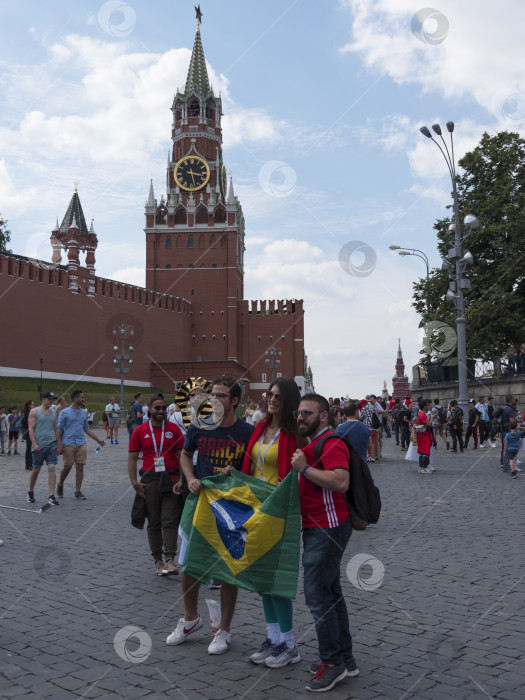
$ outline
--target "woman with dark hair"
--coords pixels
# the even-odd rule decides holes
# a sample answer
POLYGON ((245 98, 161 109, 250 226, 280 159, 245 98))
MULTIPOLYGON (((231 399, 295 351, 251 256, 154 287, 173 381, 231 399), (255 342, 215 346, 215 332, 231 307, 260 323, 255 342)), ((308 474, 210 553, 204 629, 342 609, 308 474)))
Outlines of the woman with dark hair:
POLYGON ((20 432, 21 430, 21 439, 26 441, 25 460, 25 470, 32 470, 32 458, 31 441, 28 430, 28 419, 30 411, 36 406, 32 400, 29 400, 24 403, 21 413, 20 432))
MULTIPOLYGON (((292 413, 298 408, 300 401, 300 390, 294 380, 284 377, 280 377, 271 383, 266 395, 267 403, 267 417, 257 424, 248 444, 242 470, 243 472, 264 480, 277 487, 291 469, 291 459, 296 449, 304 447, 307 441, 297 435, 297 425, 292 413)), ((259 650, 250 656, 250 662, 257 664, 263 664, 270 668, 279 668, 300 661, 300 656, 294 641, 293 622, 293 600, 274 595, 263 594, 262 598, 267 630, 266 638, 259 650)))

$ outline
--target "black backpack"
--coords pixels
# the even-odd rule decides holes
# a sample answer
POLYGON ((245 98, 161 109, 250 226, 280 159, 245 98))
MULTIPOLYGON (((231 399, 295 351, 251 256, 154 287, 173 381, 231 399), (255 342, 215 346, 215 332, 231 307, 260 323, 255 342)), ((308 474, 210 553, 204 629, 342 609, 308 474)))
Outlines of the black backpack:
POLYGON ((447 420, 447 413, 445 409, 441 406, 437 406, 437 415, 440 426, 446 424, 447 420))
POLYGON ((133 404, 128 410, 126 417, 126 424, 129 426, 133 424, 137 419, 137 415, 134 408, 133 404))
POLYGON ((462 429, 463 419, 463 415, 462 411, 459 407, 455 407, 451 409, 450 426, 455 429, 462 429))
POLYGON ((381 501, 379 489, 375 485, 368 464, 351 445, 346 438, 334 433, 330 433, 319 439, 314 448, 314 455, 317 463, 322 464, 321 455, 324 444, 331 439, 343 440, 349 449, 350 455, 349 467, 350 477, 349 487, 345 495, 349 509, 353 528, 357 530, 364 530, 369 523, 377 523, 381 512, 381 501))

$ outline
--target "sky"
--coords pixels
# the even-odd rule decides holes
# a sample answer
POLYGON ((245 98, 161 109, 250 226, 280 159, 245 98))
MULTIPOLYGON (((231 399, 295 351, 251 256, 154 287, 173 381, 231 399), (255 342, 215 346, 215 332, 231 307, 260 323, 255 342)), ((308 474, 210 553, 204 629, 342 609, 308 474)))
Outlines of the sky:
MULTIPOLYGON (((455 121, 454 142, 456 158, 475 147, 484 132, 525 131, 525 77, 522 30, 525 20, 525 4, 519 0, 504 0, 500 3, 442 0, 427 8, 418 0, 215 0, 202 3, 201 35, 212 87, 223 96, 223 155, 246 219, 245 299, 305 299, 305 350, 312 368, 316 390, 324 394, 358 397, 392 386, 399 337, 408 376, 419 359, 423 339, 412 303, 412 283, 426 274, 424 260, 388 250, 391 244, 423 250, 432 268, 441 266, 433 225, 451 202, 450 176, 440 151, 418 131, 420 126, 455 121)), ((88 226, 92 218, 99 241, 96 267, 97 275, 142 285, 145 279, 144 207, 151 177, 158 200, 165 191, 166 158, 171 145, 171 102, 178 87, 184 87, 196 26, 193 0, 35 1, 0 0, 0 212, 12 233, 11 248, 16 254, 51 260, 50 231, 65 214, 76 183, 88 226)))

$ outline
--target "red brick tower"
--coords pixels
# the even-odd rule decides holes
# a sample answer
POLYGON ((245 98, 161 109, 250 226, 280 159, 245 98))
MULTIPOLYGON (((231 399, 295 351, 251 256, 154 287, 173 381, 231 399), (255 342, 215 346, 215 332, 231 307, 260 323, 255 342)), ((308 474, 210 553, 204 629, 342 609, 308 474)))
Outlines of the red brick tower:
POLYGON ((59 226, 57 221, 50 238, 53 251, 52 258, 52 263, 61 263, 62 249, 67 250, 68 288, 75 293, 84 293, 91 297, 95 291, 95 251, 99 242, 93 227, 93 222, 88 230, 76 187, 61 225, 59 226), (85 266, 80 265, 79 252, 86 252, 85 266))
POLYGON ((241 342, 238 336, 238 307, 243 295, 244 218, 240 204, 234 193, 231 175, 228 181, 222 153, 221 98, 215 96, 209 83, 198 21, 190 65, 184 90, 178 89, 173 101, 172 149, 168 157, 167 174, 167 198, 155 199, 152 182, 146 204, 146 287, 186 298, 192 305, 192 337, 193 357, 199 361, 220 361, 239 362, 242 352, 241 342))
POLYGON ((403 400, 406 396, 410 396, 409 379, 404 372, 405 368, 399 339, 397 358, 395 368, 396 374, 393 378, 393 397, 403 400))

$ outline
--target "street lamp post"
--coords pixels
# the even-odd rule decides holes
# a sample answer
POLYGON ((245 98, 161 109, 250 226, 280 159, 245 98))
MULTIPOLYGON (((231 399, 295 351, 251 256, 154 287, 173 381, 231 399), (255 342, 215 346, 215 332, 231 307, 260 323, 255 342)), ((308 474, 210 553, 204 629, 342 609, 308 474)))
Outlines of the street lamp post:
POLYGON ((282 350, 272 347, 265 351, 265 354, 270 356, 265 361, 268 367, 271 371, 271 382, 275 380, 274 370, 278 369, 280 364, 280 360, 275 358, 282 356, 282 350))
POLYGON ((115 366, 115 372, 120 374, 120 407, 122 412, 124 404, 124 375, 130 372, 130 368, 125 366, 125 362, 127 362, 129 366, 133 364, 133 360, 130 355, 134 350, 134 347, 130 345, 128 348, 129 355, 125 353, 125 341, 127 335, 132 336, 134 335, 134 328, 130 325, 122 323, 114 328, 112 332, 115 336, 120 335, 121 342, 120 347, 116 344, 112 349, 116 353, 113 362, 115 366))
POLYGON ((399 251, 399 256, 410 256, 410 255, 418 257, 424 261, 426 266, 426 271, 427 283, 429 279, 429 263, 427 255, 422 251, 418 249, 407 248, 396 245, 390 245, 389 249, 393 251, 399 251))
MULTIPOLYGON (((466 321, 464 297, 464 290, 470 288, 470 282, 464 275, 466 266, 473 263, 473 257, 468 251, 464 251, 462 245, 465 238, 461 236, 456 181, 456 175, 453 138, 454 122, 450 121, 445 124, 450 135, 451 152, 449 150, 443 137, 441 128, 439 124, 432 125, 433 132, 442 139, 443 149, 426 126, 419 128, 422 134, 433 141, 443 155, 448 168, 452 184, 454 219, 454 224, 449 225, 449 234, 453 235, 454 247, 448 251, 447 259, 455 260, 455 272, 453 272, 452 265, 446 260, 443 267, 449 270, 452 277, 446 297, 447 301, 454 302, 456 310, 457 354, 458 364, 458 403, 462 409, 465 416, 468 416, 468 395, 467 372, 466 339, 466 321)), ((476 217, 468 214, 464 221, 464 227, 467 233, 478 229, 480 225, 476 217)))
MULTIPOLYGON (((399 251, 399 256, 415 256, 420 258, 425 262, 426 270, 426 278, 428 284, 429 278, 429 263, 427 255, 422 251, 418 249, 406 248, 396 245, 390 245, 389 249, 393 251, 399 251)), ((428 321, 429 315, 428 303, 428 299, 426 299, 426 316, 423 316, 422 320, 420 321, 419 328, 423 328, 428 321)))

